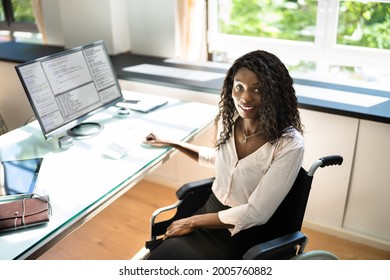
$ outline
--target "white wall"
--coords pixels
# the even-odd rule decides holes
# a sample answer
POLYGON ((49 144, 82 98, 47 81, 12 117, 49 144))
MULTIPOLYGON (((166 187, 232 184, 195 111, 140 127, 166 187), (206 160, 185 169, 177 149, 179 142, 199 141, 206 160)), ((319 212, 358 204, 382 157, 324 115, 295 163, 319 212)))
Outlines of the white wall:
POLYGON ((129 31, 129 26, 127 20, 128 0, 59 0, 59 8, 65 46, 66 48, 70 48, 85 44, 99 40, 103 40, 110 54, 114 54, 130 50, 129 31))
MULTIPOLYGON (((130 51, 134 53, 164 57, 173 57, 175 52, 174 46, 175 36, 174 24, 175 20, 175 6, 176 0, 165 0, 161 1, 145 0, 141 1, 137 0, 42 0, 43 11, 49 45, 59 45, 69 48, 103 39, 110 55, 130 51)), ((18 78, 13 63, 0 63, 0 73, 2 84, 0 90, 0 106, 3 117, 9 130, 17 128, 23 125, 29 117, 33 116, 33 112, 18 78)))
POLYGON ((4 61, 0 61, 0 73, 1 77, 0 96, 0 111, 8 130, 12 130, 21 126, 25 124, 27 120, 35 115, 32 109, 18 77, 15 68, 16 63, 13 63, 4 61))
POLYGON ((61 19, 60 14, 59 0, 42 0, 42 5, 44 20, 44 24, 46 28, 47 40, 47 44, 51 45, 55 45, 64 46, 64 38, 61 19))
POLYGON ((67 48, 73 47, 99 40, 104 40, 109 53, 114 54, 126 52, 130 50, 134 53, 163 57, 173 57, 175 54, 175 10, 176 0, 166 0, 162 1, 148 0, 138 1, 140 0, 42 0, 45 25, 47 30, 48 44, 55 45, 63 45, 67 48))
POLYGON ((141 1, 137 0, 130 0, 129 3, 130 10, 129 11, 130 31, 131 39, 131 49, 133 53, 164 57, 174 57, 175 53, 175 10, 176 0, 165 0, 161 1, 149 0, 145 0, 141 1))

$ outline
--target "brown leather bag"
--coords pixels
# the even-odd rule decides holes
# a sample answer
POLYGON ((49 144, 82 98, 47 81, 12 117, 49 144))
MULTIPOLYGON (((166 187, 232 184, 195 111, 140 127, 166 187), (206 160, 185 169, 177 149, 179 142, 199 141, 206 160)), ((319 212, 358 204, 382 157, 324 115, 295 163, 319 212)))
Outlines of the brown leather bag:
POLYGON ((15 201, 0 204, 0 231, 14 230, 24 228, 49 222, 50 217, 51 213, 51 209, 48 196, 38 196, 40 197, 26 198, 15 201))

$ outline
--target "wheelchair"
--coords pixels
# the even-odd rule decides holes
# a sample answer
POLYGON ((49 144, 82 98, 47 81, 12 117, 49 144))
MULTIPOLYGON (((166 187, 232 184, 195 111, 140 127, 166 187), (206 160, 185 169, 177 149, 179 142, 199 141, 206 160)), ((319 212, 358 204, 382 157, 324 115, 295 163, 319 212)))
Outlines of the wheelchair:
MULTIPOLYGON (((242 257, 243 260, 258 260, 262 259, 269 260, 308 260, 319 259, 336 260, 339 258, 330 252, 321 250, 317 250, 306 252, 304 251, 308 238, 301 230, 306 207, 314 175, 317 169, 333 165, 341 165, 343 161, 342 157, 338 155, 330 155, 332 156, 321 157, 313 163, 307 172, 302 166, 291 189, 268 222, 264 225, 273 238, 265 242, 252 246, 242 257)), ((176 191, 177 202, 171 205, 157 209, 152 215, 150 220, 151 228, 151 236, 150 240, 146 242, 145 248, 140 251, 133 259, 147 259, 148 255, 162 240, 160 237, 165 233, 167 228, 173 221, 190 216, 206 202, 211 192, 211 188, 214 178, 210 178, 184 184, 176 191), (156 218, 162 213, 173 210, 177 210, 172 218, 165 220, 156 222, 156 218)))

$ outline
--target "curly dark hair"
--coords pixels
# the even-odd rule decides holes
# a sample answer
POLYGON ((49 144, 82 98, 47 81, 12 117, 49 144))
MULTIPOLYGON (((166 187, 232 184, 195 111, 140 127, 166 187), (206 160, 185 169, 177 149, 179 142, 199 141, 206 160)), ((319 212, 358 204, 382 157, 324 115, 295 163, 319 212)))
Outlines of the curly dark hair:
POLYGON ((216 127, 221 120, 222 128, 218 141, 214 144, 218 147, 226 142, 231 136, 234 123, 234 115, 237 113, 232 96, 233 84, 234 78, 238 70, 244 67, 254 72, 257 76, 260 82, 260 87, 262 95, 262 101, 259 110, 258 130, 262 132, 262 135, 268 142, 273 143, 285 133, 292 130, 294 128, 303 134, 303 126, 301 123, 297 99, 293 85, 293 81, 287 69, 278 57, 268 52, 259 50, 248 53, 237 59, 227 72, 221 93, 221 99, 219 103, 219 112, 215 120, 216 127))

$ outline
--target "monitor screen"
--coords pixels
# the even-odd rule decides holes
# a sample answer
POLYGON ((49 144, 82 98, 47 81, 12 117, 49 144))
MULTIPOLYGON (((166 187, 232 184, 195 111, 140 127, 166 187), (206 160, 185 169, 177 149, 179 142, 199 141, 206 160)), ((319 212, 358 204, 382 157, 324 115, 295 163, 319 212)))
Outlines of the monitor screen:
POLYGON ((47 140, 67 130, 69 134, 74 133, 76 137, 91 134, 100 129, 99 124, 89 123, 84 123, 84 130, 82 122, 92 115, 120 102, 123 98, 112 64, 102 41, 92 43, 21 64, 15 67, 36 117, 47 140))

